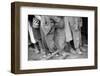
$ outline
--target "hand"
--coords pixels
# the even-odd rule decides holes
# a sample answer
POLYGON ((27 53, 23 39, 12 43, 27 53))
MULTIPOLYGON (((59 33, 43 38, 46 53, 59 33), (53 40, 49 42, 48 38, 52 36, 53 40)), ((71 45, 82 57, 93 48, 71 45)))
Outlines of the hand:
POLYGON ((33 18, 33 22, 32 27, 35 28, 39 28, 39 20, 37 18, 33 18))

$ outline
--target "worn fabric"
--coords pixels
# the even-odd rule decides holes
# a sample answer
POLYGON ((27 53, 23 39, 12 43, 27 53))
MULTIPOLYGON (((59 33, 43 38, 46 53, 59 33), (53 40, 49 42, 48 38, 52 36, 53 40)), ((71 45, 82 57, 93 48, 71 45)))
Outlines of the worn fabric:
POLYGON ((72 40, 72 36, 71 29, 69 23, 69 17, 64 17, 65 29, 64 28, 66 38, 66 42, 70 42, 72 40))
POLYGON ((62 50, 64 48, 65 44, 65 34, 64 29, 56 29, 55 34, 55 44, 57 48, 57 49, 62 50))
POLYGON ((42 45, 42 49, 46 50, 44 51, 47 52, 48 52, 49 48, 48 48, 46 40, 45 35, 42 28, 40 26, 41 33, 42 45))
POLYGON ((50 18, 47 16, 41 16, 42 18, 41 23, 41 27, 45 35, 47 35, 51 29, 52 25, 51 27, 50 18))
POLYGON ((56 25, 55 34, 55 44, 57 48, 57 49, 61 50, 64 49, 65 44, 65 40, 66 36, 65 38, 64 24, 64 19, 58 17, 58 19, 61 19, 54 25, 56 25))
POLYGON ((81 43, 81 32, 82 22, 82 18, 78 17, 69 17, 68 20, 72 34, 73 39, 75 48, 79 48, 79 47, 81 43))
MULTIPOLYGON (((55 24, 51 24, 50 19, 50 17, 46 16, 42 16, 41 25, 41 29, 43 33, 42 34, 42 38, 44 45, 45 48, 49 49, 50 52, 53 52, 54 44, 54 30, 53 25, 55 24)), ((47 50, 47 52, 48 52, 48 51, 47 50)))
POLYGON ((33 33, 33 32, 30 22, 28 22, 28 28, 29 36, 30 40, 28 40, 32 43, 36 43, 33 33))
POLYGON ((36 41, 40 40, 41 38, 40 28, 32 28, 33 34, 36 41))

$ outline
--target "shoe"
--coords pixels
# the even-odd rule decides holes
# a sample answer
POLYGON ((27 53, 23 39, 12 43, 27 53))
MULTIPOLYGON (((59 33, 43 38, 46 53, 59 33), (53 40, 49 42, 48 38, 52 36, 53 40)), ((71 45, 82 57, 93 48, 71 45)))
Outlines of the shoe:
POLYGON ((81 52, 79 48, 77 48, 76 51, 77 54, 82 54, 82 50, 81 52))
POLYGON ((75 50, 71 48, 70 52, 72 53, 70 54, 77 54, 75 50))

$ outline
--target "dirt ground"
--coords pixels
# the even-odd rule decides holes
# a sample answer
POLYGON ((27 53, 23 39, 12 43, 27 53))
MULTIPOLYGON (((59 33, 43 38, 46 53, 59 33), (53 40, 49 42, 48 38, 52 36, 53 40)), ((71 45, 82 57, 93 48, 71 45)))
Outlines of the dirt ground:
POLYGON ((45 58, 49 57, 43 53, 36 53, 33 48, 29 48, 28 51, 28 60, 52 60, 65 59, 77 59, 84 58, 88 58, 88 48, 86 44, 82 47, 82 51, 81 49, 82 53, 82 54, 73 53, 76 51, 72 49, 69 49, 69 52, 63 51, 61 51, 59 55, 57 54, 56 54, 48 59, 45 58))

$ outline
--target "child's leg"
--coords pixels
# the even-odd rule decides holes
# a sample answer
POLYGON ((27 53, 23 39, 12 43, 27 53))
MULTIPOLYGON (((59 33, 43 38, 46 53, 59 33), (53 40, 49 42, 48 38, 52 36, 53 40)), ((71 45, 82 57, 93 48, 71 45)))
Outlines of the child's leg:
POLYGON ((79 30, 75 31, 74 30, 73 35, 74 45, 77 53, 79 54, 83 54, 82 53, 80 50, 81 38, 81 34, 79 30))

